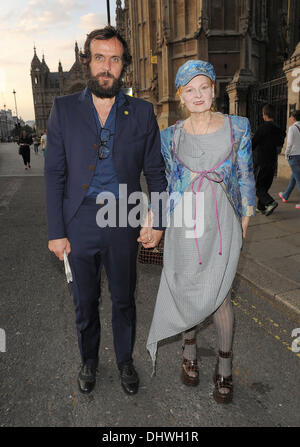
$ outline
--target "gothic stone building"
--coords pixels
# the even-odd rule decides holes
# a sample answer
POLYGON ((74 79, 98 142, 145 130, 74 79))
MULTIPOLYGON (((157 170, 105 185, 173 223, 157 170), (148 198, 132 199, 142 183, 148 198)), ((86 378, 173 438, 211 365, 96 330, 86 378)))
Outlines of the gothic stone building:
POLYGON ((215 67, 217 78, 216 82, 217 110, 248 116, 254 129, 259 124, 262 103, 273 102, 276 106, 278 122, 285 128, 287 109, 287 80, 283 71, 284 62, 298 55, 293 53, 300 38, 300 0, 123 0, 117 0, 116 24, 130 44, 134 61, 126 79, 127 85, 133 87, 134 95, 151 101, 154 105, 160 127, 164 128, 173 123, 180 116, 174 83, 177 70, 187 59, 201 59, 211 62, 215 67))
MULTIPOLYGON (((223 112, 248 116, 254 131, 261 120, 261 108, 264 103, 271 102, 276 106, 276 120, 284 129, 287 115, 293 109, 300 108, 300 89, 291 88, 295 83, 295 69, 300 67, 300 29, 300 0, 117 0, 116 19, 117 26, 130 45, 133 61, 125 78, 125 86, 133 89, 134 96, 140 97, 152 102, 161 128, 174 123, 183 113, 178 106, 174 82, 177 70, 187 59, 203 59, 212 63, 216 71, 216 108, 223 112)), ((85 85, 85 78, 79 58, 78 44, 75 44, 75 62, 69 72, 64 72, 60 62, 56 73, 50 72, 44 58, 40 61, 34 48, 34 56, 31 65, 31 75, 37 132, 41 133, 46 125, 54 97, 80 91, 85 85)))
POLYGON ((54 97, 73 93, 82 90, 85 86, 85 75, 80 62, 78 46, 76 42, 75 47, 75 61, 69 72, 64 72, 60 61, 58 67, 58 72, 50 72, 43 55, 41 62, 36 53, 36 49, 34 47, 34 56, 31 63, 31 76, 33 96, 35 116, 37 134, 42 134, 47 125, 47 121, 49 116, 54 97))

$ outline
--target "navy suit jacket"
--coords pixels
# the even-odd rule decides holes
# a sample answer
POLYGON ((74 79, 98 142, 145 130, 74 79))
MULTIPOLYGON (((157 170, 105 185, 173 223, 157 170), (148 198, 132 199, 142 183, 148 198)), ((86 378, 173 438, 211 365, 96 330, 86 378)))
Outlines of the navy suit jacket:
MULTIPOLYGON (((79 93, 55 98, 48 122, 47 133, 47 148, 45 160, 45 170, 48 234, 49 240, 67 237, 66 228, 82 202, 92 178, 98 156, 99 140, 97 133, 97 128, 91 104, 85 94, 85 90, 79 93)), ((165 166, 161 152, 161 146, 159 130, 151 102, 125 95, 127 101, 117 109, 113 151, 113 161, 119 184, 127 184, 128 194, 137 191, 141 191, 140 178, 142 169, 146 178, 149 193, 165 191, 167 186, 165 175, 165 166)))

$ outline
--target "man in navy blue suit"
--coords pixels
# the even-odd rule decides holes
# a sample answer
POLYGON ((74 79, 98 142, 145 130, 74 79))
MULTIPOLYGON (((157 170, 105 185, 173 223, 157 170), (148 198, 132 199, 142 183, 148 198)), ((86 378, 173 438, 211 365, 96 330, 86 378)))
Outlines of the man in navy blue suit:
POLYGON ((136 261, 138 241, 148 248, 156 246, 161 238, 163 230, 162 216, 155 216, 156 224, 151 229, 144 227, 133 227, 119 215, 120 203, 124 204, 131 193, 141 191, 140 178, 142 170, 146 178, 149 193, 160 193, 166 190, 165 168, 160 149, 160 134, 151 103, 125 95, 121 89, 121 78, 126 68, 131 62, 131 56, 126 42, 114 27, 109 27, 91 32, 87 37, 81 58, 87 72, 87 87, 84 91, 63 97, 55 98, 47 126, 47 150, 45 162, 45 171, 49 250, 63 261, 65 251, 68 256, 73 276, 72 288, 75 308, 78 341, 82 362, 78 378, 80 392, 89 393, 95 387, 100 339, 99 305, 101 268, 105 267, 112 299, 112 323, 115 353, 123 389, 127 394, 134 394, 138 391, 139 379, 133 364, 132 354, 134 345, 136 320, 134 295, 136 280, 136 261), (115 197, 117 226, 98 226, 97 214, 106 203, 98 198, 100 193, 109 193, 115 197))

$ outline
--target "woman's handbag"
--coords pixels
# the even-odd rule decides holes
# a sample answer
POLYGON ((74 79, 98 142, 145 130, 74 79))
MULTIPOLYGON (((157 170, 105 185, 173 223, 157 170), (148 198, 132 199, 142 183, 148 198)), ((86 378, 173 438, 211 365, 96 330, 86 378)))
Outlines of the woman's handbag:
POLYGON ((163 261, 164 239, 164 235, 157 246, 153 248, 144 248, 141 244, 140 250, 138 256, 138 261, 143 264, 150 264, 163 265, 163 261))

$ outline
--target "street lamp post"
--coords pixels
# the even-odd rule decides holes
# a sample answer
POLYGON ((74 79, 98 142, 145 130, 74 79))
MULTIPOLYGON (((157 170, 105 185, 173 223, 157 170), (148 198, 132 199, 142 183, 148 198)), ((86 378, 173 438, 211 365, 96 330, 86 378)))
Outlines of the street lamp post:
POLYGON ((110 24, 110 0, 107 0, 107 20, 109 26, 110 24))
POLYGON ((4 104, 5 120, 6 125, 5 128, 5 136, 7 139, 8 135, 8 130, 7 117, 6 108, 6 104, 4 104))
POLYGON ((16 92, 14 89, 12 93, 14 94, 15 108, 16 112, 17 122, 18 124, 18 114, 17 107, 16 96, 16 92))

